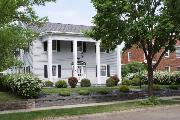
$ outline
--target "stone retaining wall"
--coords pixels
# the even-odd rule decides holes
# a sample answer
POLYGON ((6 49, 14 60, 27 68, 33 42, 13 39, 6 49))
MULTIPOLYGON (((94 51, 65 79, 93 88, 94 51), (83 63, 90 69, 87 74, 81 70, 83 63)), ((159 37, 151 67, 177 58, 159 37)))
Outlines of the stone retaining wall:
MULTIPOLYGON (((148 96, 147 92, 141 91, 135 91, 137 92, 121 93, 117 93, 105 95, 98 95, 80 96, 76 96, 63 97, 58 95, 49 95, 45 96, 42 98, 34 99, 19 101, 10 102, 0 103, 0 111, 7 110, 27 109, 34 108, 44 107, 57 106, 71 105, 80 104, 97 103, 101 102, 118 101, 128 100, 139 99, 147 98, 148 96)), ((163 91, 158 91, 154 92, 155 95, 161 97, 176 96, 180 96, 180 90, 167 90, 163 91)))
MULTIPOLYGON (((107 95, 101 95, 83 96, 76 96, 64 97, 57 95, 48 96, 44 98, 36 99, 35 101, 35 105, 37 108, 40 107, 59 106, 70 105, 79 104, 96 103, 102 102, 117 101, 129 100, 138 99, 147 98, 148 96, 147 92, 146 92, 138 91, 140 92, 135 92, 123 93, 107 95)), ((160 91, 154 92, 155 95, 160 97, 171 96, 180 96, 180 90, 168 90, 164 91, 160 91)))
POLYGON ((25 109, 35 108, 35 100, 31 99, 30 100, 16 101, 10 102, 6 102, 0 103, 0 111, 9 110, 25 109))

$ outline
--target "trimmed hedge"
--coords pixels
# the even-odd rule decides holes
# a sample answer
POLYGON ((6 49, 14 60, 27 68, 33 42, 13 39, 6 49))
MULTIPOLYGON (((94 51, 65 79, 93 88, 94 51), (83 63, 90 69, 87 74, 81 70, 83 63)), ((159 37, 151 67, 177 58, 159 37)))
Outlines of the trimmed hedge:
POLYGON ((75 88, 78 82, 77 78, 75 77, 70 77, 69 79, 68 77, 68 82, 71 87, 71 88, 75 88))
POLYGON ((23 97, 24 98, 32 98, 36 97, 41 90, 42 86, 42 81, 37 77, 31 74, 14 74, 6 76, 2 83, 3 87, 4 88, 8 91, 10 91, 18 95, 23 97))
POLYGON ((129 92, 130 90, 130 88, 126 85, 122 85, 121 87, 120 85, 119 91, 122 92, 129 92))
POLYGON ((54 83, 48 80, 43 82, 43 87, 53 87, 54 83))
POLYGON ((116 83, 111 77, 107 79, 106 82, 106 86, 108 87, 112 87, 116 86, 116 83))
POLYGON ((90 87, 91 85, 91 83, 89 79, 82 79, 80 85, 81 83, 81 87, 90 87))
POLYGON ((67 84, 66 81, 62 80, 60 80, 55 83, 55 87, 60 88, 67 88, 67 84))

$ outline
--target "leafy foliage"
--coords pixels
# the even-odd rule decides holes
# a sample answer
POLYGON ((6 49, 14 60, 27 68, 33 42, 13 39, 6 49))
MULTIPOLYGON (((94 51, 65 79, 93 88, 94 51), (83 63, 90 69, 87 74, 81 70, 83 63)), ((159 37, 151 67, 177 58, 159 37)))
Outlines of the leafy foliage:
POLYGON ((21 96, 25 98, 33 98, 37 96, 37 95, 41 90, 41 80, 35 76, 34 76, 31 74, 13 74, 8 76, 3 80, 3 84, 4 88, 5 88, 10 91, 21 96))
POLYGON ((91 85, 91 83, 89 79, 82 79, 80 85, 81 83, 81 87, 90 87, 91 85))
POLYGON ((49 81, 44 81, 43 83, 43 87, 53 87, 53 85, 54 83, 48 80, 49 81))
POLYGON ((114 87, 115 85, 116 84, 114 79, 110 78, 109 77, 106 81, 106 86, 109 87, 114 87))
POLYGON ((144 64, 137 62, 133 62, 129 63, 125 65, 122 66, 122 77, 126 77, 127 74, 132 73, 136 73, 141 72, 147 70, 146 66, 144 64))
POLYGON ((55 85, 57 88, 67 88, 67 84, 66 81, 62 80, 60 80, 56 82, 55 85))
POLYGON ((71 87, 71 88, 75 88, 77 84, 78 81, 76 77, 70 77, 69 79, 68 77, 68 82, 71 87))
POLYGON ((125 85, 121 85, 123 86, 120 86, 119 90, 122 92, 129 92, 130 90, 131 89, 127 86, 125 85))
POLYGON ((46 2, 56 1, 54 0, 6 0, 1 0, 0 3, 0 29, 0 71, 6 70, 8 68, 12 66, 20 66, 23 64, 14 57, 19 49, 22 49, 27 48, 32 41, 38 34, 26 28, 27 25, 38 25, 38 26, 47 21, 47 17, 41 18, 39 18, 33 9, 33 6, 45 5, 46 2))
POLYGON ((109 77, 115 81, 115 86, 117 86, 119 81, 120 81, 117 75, 116 75, 109 77))
POLYGON ((180 5, 179 7, 180 1, 178 0, 91 0, 97 12, 93 19, 93 22, 95 25, 90 32, 87 33, 88 35, 96 40, 101 40, 102 46, 107 49, 114 49, 118 44, 125 43, 125 50, 130 48, 134 46, 143 50, 147 61, 148 78, 149 90, 149 95, 152 96, 153 74, 153 70, 155 70, 161 61, 166 52, 169 50, 172 52, 175 50, 175 45, 177 41, 180 37, 180 5), (154 60, 157 62, 153 65, 154 60))
POLYGON ((67 97, 65 96, 70 96, 71 94, 71 92, 69 91, 60 91, 59 95, 60 94, 62 96, 67 97))
POLYGON ((160 100, 156 97, 149 97, 148 100, 142 101, 141 100, 140 105, 150 105, 154 106, 160 104, 160 100))
POLYGON ((81 95, 89 95, 90 93, 90 91, 86 90, 80 90, 77 92, 81 95))

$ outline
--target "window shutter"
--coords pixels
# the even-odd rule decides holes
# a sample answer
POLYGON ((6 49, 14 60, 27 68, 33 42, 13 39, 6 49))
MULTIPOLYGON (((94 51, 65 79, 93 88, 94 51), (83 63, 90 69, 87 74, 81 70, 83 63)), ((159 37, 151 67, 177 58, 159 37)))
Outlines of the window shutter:
POLYGON ((60 52, 60 40, 57 40, 57 52, 60 52))
POLYGON ((44 51, 47 51, 47 42, 48 41, 44 42, 44 51))
POLYGON ((47 65, 44 65, 44 78, 48 78, 48 74, 47 65))
POLYGON ((71 40, 71 52, 73 52, 73 42, 71 40))
POLYGON ((110 65, 107 65, 107 77, 110 77, 110 65))
POLYGON ((83 52, 86 52, 86 42, 83 42, 83 52))
POLYGON ((95 46, 95 54, 96 52, 96 44, 95 46))
POLYGON ((97 76, 97 64, 96 66, 96 78, 97 76))
POLYGON ((61 65, 58 65, 58 78, 61 78, 61 65))

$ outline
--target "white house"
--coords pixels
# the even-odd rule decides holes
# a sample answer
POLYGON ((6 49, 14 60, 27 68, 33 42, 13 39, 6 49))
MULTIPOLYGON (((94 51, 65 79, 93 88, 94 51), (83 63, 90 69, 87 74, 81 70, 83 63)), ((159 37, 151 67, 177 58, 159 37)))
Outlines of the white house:
POLYGON ((117 75, 121 79, 121 58, 120 53, 122 48, 121 45, 117 45, 117 48, 113 51, 105 51, 103 48, 102 50, 100 41, 96 41, 88 37, 84 36, 82 32, 91 28, 90 26, 76 25, 69 24, 51 23, 46 23, 43 27, 37 28, 39 27, 31 27, 29 28, 41 34, 40 36, 33 41, 29 47, 29 50, 26 50, 21 58, 25 66, 23 71, 30 72, 36 75, 43 80, 50 80, 55 83, 58 80, 67 80, 67 78, 72 76, 77 77, 79 81, 84 78, 90 79, 92 84, 96 85, 105 84, 107 78, 113 75, 117 75))

